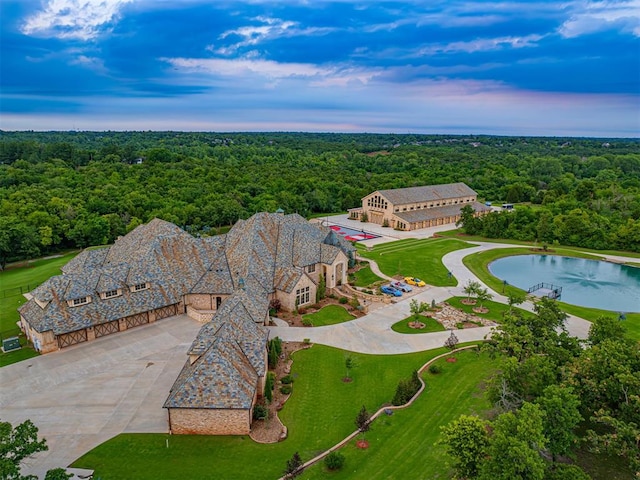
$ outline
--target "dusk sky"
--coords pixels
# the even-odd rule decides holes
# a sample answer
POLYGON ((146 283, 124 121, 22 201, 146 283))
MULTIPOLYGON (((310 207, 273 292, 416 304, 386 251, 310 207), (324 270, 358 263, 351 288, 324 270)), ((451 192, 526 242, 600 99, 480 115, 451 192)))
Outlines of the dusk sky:
POLYGON ((103 0, 0 0, 0 115, 0 130, 139 130, 371 132, 626 137, 640 137, 640 0, 608 1, 508 1, 446 0, 391 2, 325 1, 103 0))

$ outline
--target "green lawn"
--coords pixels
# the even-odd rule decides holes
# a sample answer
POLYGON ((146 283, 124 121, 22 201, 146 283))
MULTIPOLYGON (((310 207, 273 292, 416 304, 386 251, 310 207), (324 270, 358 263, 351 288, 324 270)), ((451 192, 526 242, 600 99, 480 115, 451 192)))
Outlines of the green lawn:
MULTIPOLYGON (((327 449, 348 435, 355 429, 354 420, 361 406, 365 405, 369 411, 374 411, 393 398, 398 381, 405 378, 431 358, 444 352, 445 348, 405 355, 366 355, 344 351, 315 344, 311 349, 296 352, 291 374, 295 377, 293 394, 281 412, 280 417, 289 430, 288 440, 272 445, 260 445, 245 437, 170 436, 161 434, 122 434, 104 443, 74 462, 73 466, 96 469, 95 478, 122 479, 157 479, 159 474, 166 480, 190 478, 207 479, 274 479, 282 473, 287 459, 297 450, 305 461, 327 449), (354 367, 349 371, 353 382, 345 383, 341 381, 345 374, 345 360, 347 354, 353 359, 354 367), (168 437, 169 449, 165 448, 168 437)), ((462 382, 456 377, 456 382, 446 382, 454 391, 451 398, 458 398, 462 382)), ((441 400, 447 412, 453 404, 443 393, 432 397, 441 400)), ((465 392, 458 413, 464 412, 470 395, 465 392)), ((415 455, 422 455, 422 448, 414 444, 415 455)), ((470 376, 480 382, 477 372, 470 376)))
POLYGON ((0 296, 0 333, 3 338, 14 336, 20 336, 20 341, 23 346, 22 350, 17 351, 6 354, 0 352, 0 366, 17 362, 37 355, 35 351, 27 345, 26 339, 19 329, 16 324, 20 318, 16 309, 27 301, 20 291, 20 286, 24 292, 31 290, 52 276, 61 273, 59 269, 78 253, 74 252, 58 258, 30 261, 24 266, 9 269, 0 272, 0 295, 10 295, 5 297, 0 296))
MULTIPOLYGON (((501 239, 491 238, 474 235, 467 235, 463 233, 461 229, 454 229, 437 233, 439 237, 455 238, 467 241, 478 241, 496 243, 504 243, 517 245, 530 246, 537 248, 540 248, 542 244, 539 242, 521 241, 512 239, 501 239)), ((572 250, 576 252, 593 253, 604 255, 611 255, 624 256, 632 258, 640 258, 640 253, 635 252, 612 250, 599 250, 563 245, 557 247, 553 245, 549 245, 549 248, 555 249, 559 248, 567 250, 572 250)))
MULTIPOLYGON (((537 253, 525 248, 515 248, 495 249, 477 253, 464 258, 463 263, 479 278, 488 286, 498 292, 507 294, 510 292, 516 292, 525 293, 524 291, 510 285, 504 287, 502 281, 491 274, 488 268, 488 264, 498 258, 511 255, 536 254, 537 253)), ((559 301, 558 303, 562 310, 570 314, 592 321, 601 316, 611 316, 618 317, 618 313, 599 309, 576 306, 559 301)), ((626 315, 627 319, 623 322, 631 338, 640 340, 640 313, 630 313, 626 315)), ((586 253, 570 250, 554 248, 554 254, 599 260, 600 259, 586 253)))
POLYGON ((442 368, 441 373, 434 375, 427 372, 423 375, 428 387, 411 407, 396 411, 390 416, 383 415, 375 420, 365 437, 371 445, 365 450, 358 449, 352 442, 340 450, 347 457, 343 469, 338 472, 327 472, 322 462, 312 466, 298 478, 307 480, 324 478, 381 480, 392 479, 451 479, 443 448, 436 444, 439 437, 440 427, 447 424, 461 414, 476 414, 483 416, 490 406, 481 389, 481 384, 493 370, 493 361, 484 354, 479 356, 474 352, 461 352, 456 355, 457 363, 449 363, 442 359, 436 363, 442 368))
POLYGON ((375 246, 370 250, 360 246, 358 250, 361 256, 374 260, 385 275, 392 276, 398 275, 419 277, 428 284, 436 286, 457 286, 457 279, 448 275, 448 271, 442 263, 442 257, 452 251, 472 247, 472 245, 456 239, 428 239, 424 240, 408 239, 375 246))
MULTIPOLYGON (((444 301, 446 302, 455 308, 463 310, 466 313, 499 323, 502 321, 505 313, 509 311, 509 306, 504 304, 492 301, 485 301, 482 305, 490 310, 486 313, 477 313, 473 311, 473 308, 478 305, 467 305, 461 302, 461 300, 467 297, 452 297, 444 301)), ((531 315, 529 312, 518 308, 513 308, 518 311, 524 316, 531 315)))
POLYGON ((354 285, 358 287, 368 287, 378 282, 382 282, 384 280, 379 277, 372 271, 370 266, 368 265, 354 273, 355 279, 354 285))
POLYGON ((445 331, 444 326, 436 320, 430 317, 420 316, 419 321, 425 324, 425 327, 421 329, 410 328, 408 324, 415 318, 411 316, 392 325, 391 328, 394 332, 405 334, 416 334, 434 332, 445 331))
POLYGON ((343 306, 337 305, 328 305, 314 313, 306 314, 302 316, 304 320, 310 321, 312 326, 316 327, 341 323, 354 319, 355 317, 346 310, 343 306))

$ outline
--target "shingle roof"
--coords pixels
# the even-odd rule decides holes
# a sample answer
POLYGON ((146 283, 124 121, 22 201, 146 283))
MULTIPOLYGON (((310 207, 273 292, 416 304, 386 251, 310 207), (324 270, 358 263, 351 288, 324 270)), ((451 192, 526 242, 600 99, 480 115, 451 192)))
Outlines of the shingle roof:
POLYGON ((482 212, 490 210, 490 208, 479 202, 470 202, 470 203, 454 205, 449 205, 442 207, 438 207, 402 212, 393 213, 395 216, 409 223, 425 221, 445 217, 454 216, 459 214, 461 209, 466 205, 471 205, 476 212, 482 212))
POLYGON ((164 404, 165 408, 239 409, 247 409, 251 408, 258 382, 258 375, 238 343, 220 338, 216 338, 205 354, 198 358, 192 365, 187 361, 171 390, 167 399, 164 404))
POLYGON ((20 308, 21 315, 39 332, 51 330, 57 335, 179 303, 187 293, 201 293, 229 295, 214 315, 213 319, 202 327, 188 352, 199 357, 192 365, 188 360, 173 387, 164 407, 177 408, 250 408, 258 385, 258 377, 266 373, 265 355, 268 333, 261 325, 268 318, 269 296, 275 289, 290 292, 304 273, 304 267, 322 262, 331 264, 341 250, 348 256, 353 256, 354 247, 328 228, 314 226, 297 214, 283 215, 260 213, 247 220, 237 222, 227 234, 198 240, 170 223, 156 219, 135 229, 108 248, 84 251, 62 269, 64 274, 51 278, 32 292, 34 298, 20 308), (92 302, 69 308, 67 301, 90 295, 92 302), (122 295, 103 300, 98 293, 119 289, 122 295), (131 292, 130 287, 140 283, 148 283, 149 289, 131 292), (46 306, 41 308, 35 299, 46 306))
POLYGON ((121 318, 179 303, 184 295, 204 274, 211 264, 205 244, 172 224, 156 219, 148 224, 139 226, 129 234, 117 240, 113 246, 104 249, 84 251, 63 268, 63 274, 49 279, 31 293, 35 298, 28 301, 19 311, 34 329, 40 332, 51 330, 58 335, 121 318), (67 301, 91 296, 91 303, 69 308, 67 301), (120 288, 123 295, 101 300, 99 293, 120 288), (141 283, 149 283, 149 289, 131 292, 129 287, 141 283), (46 305, 40 314, 35 299, 46 305))
POLYGON ((400 205, 413 203, 434 201, 451 198, 474 196, 478 194, 464 183, 453 183, 451 184, 446 184, 405 188, 385 190, 379 190, 378 193, 394 205, 400 205))

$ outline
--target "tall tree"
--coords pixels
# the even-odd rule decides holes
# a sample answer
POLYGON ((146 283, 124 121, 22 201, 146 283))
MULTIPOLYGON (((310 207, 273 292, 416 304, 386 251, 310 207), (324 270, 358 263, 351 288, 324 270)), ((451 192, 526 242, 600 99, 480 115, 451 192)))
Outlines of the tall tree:
POLYGON ((486 459, 481 466, 479 478, 483 480, 543 480, 545 476, 546 465, 540 453, 546 448, 547 440, 543 433, 543 413, 537 405, 526 402, 518 412, 509 412, 501 414, 493 423, 493 429, 486 459))
POLYGON ((29 419, 14 427, 8 422, 0 422, 0 477, 4 480, 36 480, 36 476, 22 476, 20 473, 20 464, 24 460, 39 452, 48 450, 45 440, 38 440, 38 429, 29 419))
POLYGON ((579 410, 580 401, 570 388, 564 387, 557 385, 550 385, 544 391, 542 396, 538 397, 536 402, 541 408, 544 413, 543 424, 544 428, 543 432, 548 440, 547 449, 551 454, 554 463, 558 456, 567 455, 577 443, 578 437, 575 432, 575 429, 582 420, 579 410))
POLYGON ((441 435, 439 443, 444 445, 447 453, 453 460, 453 466, 457 478, 475 478, 478 474, 480 466, 485 457, 489 443, 489 438, 487 426, 483 420, 475 416, 460 415, 462 416, 445 426, 441 427, 441 435))

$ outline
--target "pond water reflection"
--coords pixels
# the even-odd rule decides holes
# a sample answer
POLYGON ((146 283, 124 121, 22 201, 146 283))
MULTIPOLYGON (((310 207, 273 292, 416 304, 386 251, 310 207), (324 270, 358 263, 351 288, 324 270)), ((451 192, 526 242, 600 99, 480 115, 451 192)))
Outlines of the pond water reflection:
POLYGON ((640 312, 640 268, 600 261, 551 255, 520 255, 501 258, 489 264, 489 269, 493 275, 525 291, 534 285, 541 282, 550 283, 563 288, 560 300, 571 304, 620 312, 640 312))

